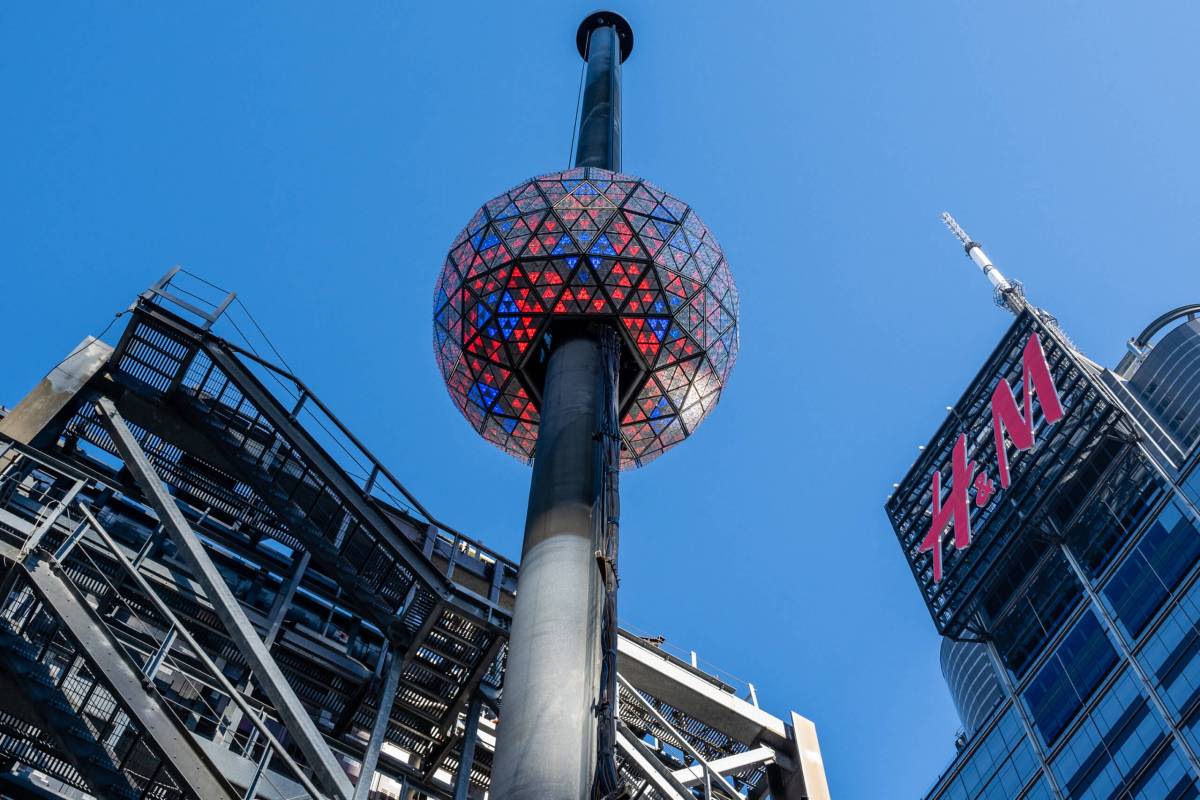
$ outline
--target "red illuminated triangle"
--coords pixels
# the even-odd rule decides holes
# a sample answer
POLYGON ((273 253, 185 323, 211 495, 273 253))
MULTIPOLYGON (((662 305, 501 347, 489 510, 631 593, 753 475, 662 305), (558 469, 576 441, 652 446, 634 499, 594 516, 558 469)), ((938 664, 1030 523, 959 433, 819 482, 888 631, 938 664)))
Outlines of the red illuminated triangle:
POLYGON ((661 344, 657 336, 645 318, 623 316, 621 319, 634 341, 635 346, 648 365, 653 365, 661 344))
POLYGON ((648 314, 662 315, 666 313, 667 307, 660 293, 657 280, 651 270, 643 270, 642 275, 635 288, 630 294, 621 313, 648 314))
POLYGON ((485 265, 489 268, 508 261, 512 259, 512 254, 502 241, 484 251, 479 254, 485 265))
MULTIPOLYGON (((536 288, 524 270, 519 267, 514 267, 508 285, 508 291, 518 309, 525 314, 540 313, 544 310, 544 306, 540 300, 540 296, 536 288)), ((541 262, 533 262, 527 265, 532 268, 545 267, 541 262)), ((534 274, 540 276, 540 272, 535 270, 534 274)))
POLYGON ((616 253, 621 254, 629 243, 633 238, 633 230, 623 215, 614 215, 605 232, 616 253))
POLYGON ((575 229, 579 221, 583 215, 583 209, 576 207, 565 207, 560 204, 555 206, 555 212, 565 226, 570 229, 575 229))
POLYGON ((674 334, 674 338, 670 338, 664 343, 658 359, 658 366, 661 367, 681 361, 696 355, 701 352, 701 348, 676 325, 672 325, 670 335, 674 334))
POLYGON ((526 244, 525 255, 544 256, 549 255, 553 251, 561 237, 563 226, 553 214, 545 214, 536 234, 530 237, 526 244))
POLYGON ((644 449, 646 445, 652 442, 655 438, 653 430, 647 422, 639 422, 623 427, 623 433, 628 443, 634 447, 635 451, 639 454, 644 449))

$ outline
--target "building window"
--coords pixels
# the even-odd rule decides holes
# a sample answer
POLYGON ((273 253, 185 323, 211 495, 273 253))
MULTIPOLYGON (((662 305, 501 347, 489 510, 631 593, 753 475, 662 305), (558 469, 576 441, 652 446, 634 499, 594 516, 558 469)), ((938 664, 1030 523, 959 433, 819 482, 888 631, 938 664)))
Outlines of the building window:
POLYGON ((1003 616, 990 626, 1000 656, 1012 674, 1019 680, 1079 603, 1083 595, 1082 589, 1061 552, 1055 551, 1042 561, 1035 576, 1004 612, 1003 616))
POLYGON ((1117 660, 1117 654, 1094 614, 1089 609, 1080 619, 1032 680, 1022 696, 1045 743, 1051 747, 1117 660))
POLYGON ((1188 772, 1183 760, 1172 747, 1163 751, 1131 788, 1130 794, 1138 800, 1192 800, 1200 796, 1193 778, 1188 772))
POLYGON ((1065 534, 1065 540, 1091 579, 1097 579, 1132 532, 1136 531, 1160 498, 1164 484, 1146 460, 1135 450, 1129 449, 1124 454, 1065 534))
POLYGON ((1200 554, 1200 533, 1178 507, 1173 503, 1167 505, 1156 520, 1148 527, 1137 547, 1116 571, 1103 589, 1103 594, 1125 632, 1132 639, 1136 639, 1161 606, 1163 601, 1190 569, 1200 554))
POLYGON ((957 763, 957 772, 943 786, 940 792, 930 795, 938 800, 997 800, 1017 797, 1036 771, 1037 763, 1032 749, 1014 709, 1010 705, 976 747, 957 763))
POLYGON ((1181 485, 1183 492, 1194 505, 1200 507, 1200 465, 1197 465, 1191 472, 1181 485))
POLYGON ((1022 796, 1020 800, 1052 800, 1052 796, 1045 777, 1041 777, 1030 789, 1027 793, 1022 796))
POLYGON ((1200 698, 1200 630, 1196 624, 1200 619, 1200 584, 1194 584, 1178 601, 1141 647, 1137 656, 1143 667, 1155 684, 1159 695, 1173 718, 1179 721, 1200 698))
POLYGON ((1115 797, 1119 790, 1131 788, 1130 783, 1145 771, 1147 766, 1167 736, 1164 724, 1151 709, 1130 672, 1126 672, 1118 678, 1082 724, 1065 744, 1052 765, 1060 786, 1069 797, 1115 797))

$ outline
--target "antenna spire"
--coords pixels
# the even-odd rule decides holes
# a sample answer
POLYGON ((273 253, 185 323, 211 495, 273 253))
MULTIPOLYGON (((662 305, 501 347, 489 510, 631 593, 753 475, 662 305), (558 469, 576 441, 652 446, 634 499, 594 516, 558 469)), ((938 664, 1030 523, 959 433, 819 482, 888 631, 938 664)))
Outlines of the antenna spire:
POLYGON ((1025 306, 1024 297, 1019 284, 1013 284, 995 267, 978 242, 974 241, 949 212, 942 212, 941 219, 963 246, 968 257, 977 265, 993 286, 996 303, 1018 314, 1025 306))
POLYGON ((941 218, 950 230, 966 248, 976 244, 969 236, 966 232, 949 212, 943 212, 941 218))

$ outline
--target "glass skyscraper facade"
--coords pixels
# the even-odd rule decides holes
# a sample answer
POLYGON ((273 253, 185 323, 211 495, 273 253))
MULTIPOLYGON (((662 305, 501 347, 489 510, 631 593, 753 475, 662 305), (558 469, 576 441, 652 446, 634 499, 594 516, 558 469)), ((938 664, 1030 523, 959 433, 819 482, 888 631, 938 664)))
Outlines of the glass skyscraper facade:
MULTIPOLYGON (((1042 337, 1063 343, 1061 359, 1047 346, 1050 373, 1057 371, 1064 420, 1094 399, 1096 423, 1074 427, 1060 446, 1046 410, 1029 404, 1034 388, 1028 358, 1011 385, 1039 441, 1020 452, 1009 485, 992 501, 975 493, 975 540, 952 555, 941 583, 958 574, 952 591, 925 577, 917 549, 905 547, 940 631, 947 636, 942 655, 943 669, 965 726, 957 755, 926 795, 926 800, 1081 798, 1163 800, 1200 797, 1200 465, 1195 445, 1200 414, 1200 329, 1193 306, 1167 313, 1131 343, 1131 353, 1114 370, 1106 369, 1079 355, 1052 322, 1042 337), (1064 390, 1068 370, 1080 379, 1064 390), (1003 525, 991 524, 1009 510, 1003 525), (990 556, 969 554, 977 546, 990 556)), ((924 533, 941 500, 910 488, 925 485, 938 464, 936 454, 925 468, 919 461, 887 508, 903 546, 909 530, 924 533)), ((1008 440, 995 412, 973 407, 970 388, 948 428, 963 428, 969 440, 1021 445, 1018 435, 1008 440)), ((976 383, 992 380, 996 354, 976 383)), ((1025 313, 1037 322, 1051 319, 1034 309, 1025 313)), ((1006 341, 1023 326, 1020 317, 1006 341)))

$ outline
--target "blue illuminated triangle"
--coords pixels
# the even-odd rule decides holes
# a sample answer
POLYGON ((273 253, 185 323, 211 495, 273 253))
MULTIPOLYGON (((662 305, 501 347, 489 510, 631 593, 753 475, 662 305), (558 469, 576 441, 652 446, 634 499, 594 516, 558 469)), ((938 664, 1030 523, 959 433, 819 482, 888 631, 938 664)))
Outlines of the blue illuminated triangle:
POLYGON ((606 235, 601 234, 592 245, 590 249, 590 253, 596 253, 604 255, 616 255, 616 252, 611 243, 606 235))
POLYGON ((486 411, 491 409, 498 395, 498 390, 490 386, 477 381, 468 392, 468 398, 486 411))
POLYGON ((502 314, 518 314, 520 311, 509 291, 505 291, 496 307, 498 312, 502 314))

